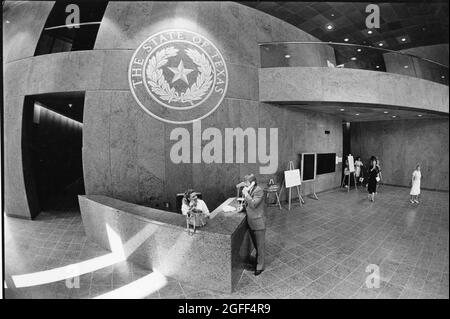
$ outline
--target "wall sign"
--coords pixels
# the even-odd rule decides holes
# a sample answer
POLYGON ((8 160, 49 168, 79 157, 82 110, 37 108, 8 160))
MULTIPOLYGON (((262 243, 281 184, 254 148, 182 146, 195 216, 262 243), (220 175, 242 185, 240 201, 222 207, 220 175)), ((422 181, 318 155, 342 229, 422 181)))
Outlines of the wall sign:
POLYGON ((224 58, 214 44, 202 35, 191 31, 176 29, 164 31, 154 34, 148 38, 136 49, 129 64, 128 77, 130 89, 138 105, 146 112, 157 119, 168 123, 179 124, 186 124, 204 118, 212 113, 221 103, 226 93, 228 85, 228 73, 224 58))

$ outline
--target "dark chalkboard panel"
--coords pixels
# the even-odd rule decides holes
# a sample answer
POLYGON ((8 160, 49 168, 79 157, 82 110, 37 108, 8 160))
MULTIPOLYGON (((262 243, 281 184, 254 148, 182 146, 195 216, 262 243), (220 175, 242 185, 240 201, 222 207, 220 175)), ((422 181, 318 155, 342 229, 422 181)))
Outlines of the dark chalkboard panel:
POLYGON ((302 181, 307 181, 316 179, 315 178, 315 172, 316 158, 316 154, 314 153, 303 153, 305 154, 301 154, 300 164, 301 170, 301 177, 302 181))
POLYGON ((336 153, 318 153, 317 156, 317 162, 316 175, 330 173, 335 172, 336 162, 336 153))

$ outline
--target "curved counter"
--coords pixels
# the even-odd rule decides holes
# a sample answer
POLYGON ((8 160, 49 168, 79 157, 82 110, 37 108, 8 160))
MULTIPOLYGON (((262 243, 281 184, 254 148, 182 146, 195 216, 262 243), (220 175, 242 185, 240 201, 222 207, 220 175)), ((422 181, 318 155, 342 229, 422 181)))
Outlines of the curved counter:
MULTIPOLYGON (((144 267, 199 288, 205 288, 230 293, 238 282, 251 251, 252 247, 245 215, 233 212, 225 214, 221 209, 222 205, 211 214, 211 218, 206 226, 197 229, 193 235, 189 235, 186 228, 186 218, 182 215, 142 206, 126 202, 102 195, 79 196, 79 201, 82 219, 87 237, 104 248, 118 254, 123 254, 125 258, 144 267)), ((225 203, 235 207, 236 203, 229 199, 225 203)))

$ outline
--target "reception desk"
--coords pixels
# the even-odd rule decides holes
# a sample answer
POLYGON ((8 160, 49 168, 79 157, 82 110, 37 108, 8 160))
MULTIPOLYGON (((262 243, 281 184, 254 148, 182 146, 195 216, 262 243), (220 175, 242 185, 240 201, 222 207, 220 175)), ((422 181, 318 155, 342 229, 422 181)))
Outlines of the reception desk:
POLYGON ((204 288, 228 293, 232 292, 240 277, 253 247, 249 235, 245 214, 235 212, 224 212, 222 207, 227 206, 237 207, 237 201, 233 198, 228 199, 212 212, 206 226, 197 229, 193 235, 189 235, 186 229, 186 218, 182 215, 142 206, 126 202, 102 195, 79 196, 79 201, 82 219, 87 237, 101 246, 141 266, 186 283, 198 288, 204 288))

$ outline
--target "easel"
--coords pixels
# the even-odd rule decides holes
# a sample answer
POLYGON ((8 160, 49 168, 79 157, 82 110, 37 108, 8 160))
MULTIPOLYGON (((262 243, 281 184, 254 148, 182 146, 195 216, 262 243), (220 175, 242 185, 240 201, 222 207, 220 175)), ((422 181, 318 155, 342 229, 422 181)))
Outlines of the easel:
MULTIPOLYGON (((304 201, 300 193, 300 190, 298 184, 297 186, 289 187, 288 208, 290 211, 292 199, 292 188, 295 187, 296 187, 298 195, 300 205, 301 207, 304 202, 304 201)), ((284 185, 286 185, 286 182, 284 177, 283 176, 283 181, 281 185, 280 194, 279 192, 279 197, 281 197, 282 192, 284 188, 288 188, 284 185)), ((292 161, 290 161, 288 165, 288 169, 286 170, 295 170, 294 165, 292 161)))
POLYGON ((304 183, 308 182, 312 182, 313 187, 312 194, 310 194, 310 197, 314 199, 319 200, 317 194, 316 196, 315 185, 315 180, 311 180, 313 181, 301 181, 304 183))
POLYGON ((349 174, 347 175, 345 175, 345 170, 344 172, 344 176, 341 184, 341 188, 345 183, 345 178, 347 177, 348 184, 347 191, 348 193, 350 189, 350 181, 352 173, 355 187, 355 189, 357 189, 356 172, 354 165, 354 160, 352 155, 350 153, 347 157, 347 159, 349 174))
POLYGON ((357 189, 356 176, 356 172, 349 172, 349 174, 348 175, 344 175, 343 179, 342 180, 341 187, 343 187, 344 186, 346 177, 347 177, 347 182, 348 182, 347 186, 348 184, 347 192, 349 192, 350 188, 350 176, 353 175, 354 185, 355 183, 355 189, 357 189))

